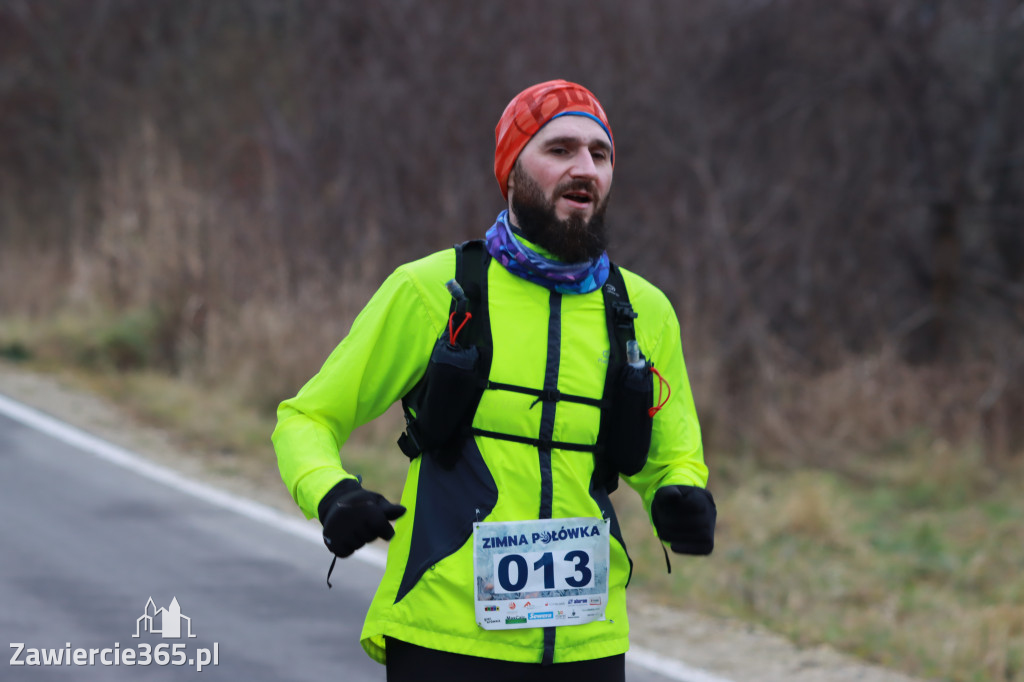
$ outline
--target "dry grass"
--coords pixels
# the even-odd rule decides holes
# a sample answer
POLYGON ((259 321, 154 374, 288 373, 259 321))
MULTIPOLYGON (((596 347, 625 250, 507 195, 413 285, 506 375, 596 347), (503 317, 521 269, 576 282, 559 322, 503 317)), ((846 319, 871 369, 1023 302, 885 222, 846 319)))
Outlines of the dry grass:
POLYGON ((962 681, 1024 681, 1024 570, 1024 502, 1019 493, 1024 474, 1020 469, 998 478, 983 474, 977 453, 940 447, 907 450, 884 459, 859 456, 865 468, 855 478, 818 469, 769 470, 749 462, 730 465, 712 483, 718 501, 720 521, 715 553, 710 559, 673 558, 673 576, 664 575, 661 550, 650 538, 643 512, 630 493, 616 495, 637 567, 636 584, 671 603, 760 622, 804 645, 825 641, 869 660, 925 677, 962 681))
POLYGON ((757 371, 743 386, 741 394, 729 389, 728 368, 714 352, 714 343, 697 338, 690 365, 696 400, 708 430, 706 441, 710 448, 744 452, 766 463, 782 467, 796 463, 843 470, 855 475, 862 463, 861 457, 850 458, 849 453, 898 453, 917 447, 983 447, 984 471, 1012 468, 1024 452, 1024 443, 1012 436, 1019 428, 1021 390, 1012 381, 1024 368, 1024 353, 1012 352, 1021 342, 1013 337, 998 341, 1007 349, 1007 357, 999 362, 976 358, 941 366, 914 366, 906 364, 892 346, 865 355, 846 355, 828 370, 817 372, 801 370, 798 363, 779 354, 765 354, 757 371))

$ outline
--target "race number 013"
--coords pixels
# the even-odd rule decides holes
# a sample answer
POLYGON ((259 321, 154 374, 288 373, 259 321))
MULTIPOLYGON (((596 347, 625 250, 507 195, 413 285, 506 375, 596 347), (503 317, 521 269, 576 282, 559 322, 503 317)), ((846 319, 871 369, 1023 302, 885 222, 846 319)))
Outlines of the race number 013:
POLYGON ((511 593, 584 588, 593 586, 594 576, 588 552, 578 549, 563 553, 542 552, 514 553, 505 554, 494 557, 494 567, 496 579, 495 592, 511 593))

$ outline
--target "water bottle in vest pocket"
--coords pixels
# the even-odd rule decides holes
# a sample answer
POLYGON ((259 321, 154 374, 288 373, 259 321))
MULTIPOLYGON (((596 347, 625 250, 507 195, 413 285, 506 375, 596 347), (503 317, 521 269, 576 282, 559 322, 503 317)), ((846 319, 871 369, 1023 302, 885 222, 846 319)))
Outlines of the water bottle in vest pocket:
POLYGON ((627 362, 622 365, 615 379, 608 433, 604 444, 606 460, 623 475, 634 475, 642 469, 646 462, 651 443, 653 419, 650 411, 653 406, 653 375, 651 366, 640 352, 636 342, 631 340, 627 344, 627 362))

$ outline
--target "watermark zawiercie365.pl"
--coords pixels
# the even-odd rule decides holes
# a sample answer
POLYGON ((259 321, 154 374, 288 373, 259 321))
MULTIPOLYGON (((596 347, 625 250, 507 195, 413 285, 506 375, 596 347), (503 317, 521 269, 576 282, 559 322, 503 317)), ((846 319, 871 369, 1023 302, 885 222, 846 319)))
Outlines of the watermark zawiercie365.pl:
MULTIPOLYGON (((219 643, 214 641, 210 647, 189 646, 187 642, 173 642, 162 641, 156 645, 143 641, 136 643, 126 642, 124 646, 116 640, 111 646, 99 648, 74 647, 71 642, 66 642, 64 647, 52 648, 31 647, 25 642, 10 642, 11 654, 9 665, 17 666, 189 666, 200 672, 206 667, 219 665, 219 643)), ((168 607, 158 609, 151 596, 146 603, 143 614, 136 621, 136 627, 131 639, 141 639, 144 634, 160 635, 161 639, 186 640, 196 638, 192 631, 191 618, 182 614, 178 601, 174 597, 168 607)))

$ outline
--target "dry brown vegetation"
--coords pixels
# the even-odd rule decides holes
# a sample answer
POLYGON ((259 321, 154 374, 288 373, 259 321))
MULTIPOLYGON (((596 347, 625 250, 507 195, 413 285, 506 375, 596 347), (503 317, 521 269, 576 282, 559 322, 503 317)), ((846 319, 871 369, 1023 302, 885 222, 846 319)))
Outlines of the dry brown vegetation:
POLYGON ((709 444, 826 462, 850 447, 879 447, 916 428, 961 441, 982 439, 994 459, 1020 453, 1024 432, 1015 417, 1024 407, 1024 86, 1024 15, 1018 2, 871 1, 553 3, 389 2, 105 2, 5 2, 0 9, 0 205, 0 302, 4 312, 42 318, 67 310, 130 318, 142 339, 121 328, 107 359, 119 367, 154 366, 216 382, 240 382, 265 408, 292 392, 338 338, 377 282, 397 263, 480 233, 502 206, 489 171, 493 123, 510 94, 538 79, 560 76, 583 82, 599 93, 613 120, 619 148, 613 220, 618 228, 614 256, 662 286, 677 305, 709 444))
MULTIPOLYGON (((601 97, 615 130, 618 157, 612 206, 613 258, 658 284, 675 303, 713 471, 722 471, 727 453, 772 466, 812 465, 868 482, 872 463, 952 447, 988 473, 1019 469, 1024 448, 1024 111, 1024 4, 1009 0, 731 0, 555 2, 252 0, 6 0, 0 4, 0 355, 67 359, 99 369, 159 371, 238 394, 267 414, 314 372, 382 278, 399 263, 482 233, 503 206, 491 170, 494 122, 510 96, 533 82, 558 76, 584 83, 601 97)), ((830 541, 845 534, 850 514, 816 481, 778 510, 781 533, 830 541)), ((1018 625, 972 631, 978 640, 1021 639, 1019 593, 974 619, 1018 625)), ((1018 680, 1024 665, 995 647, 992 679, 1018 680)))

